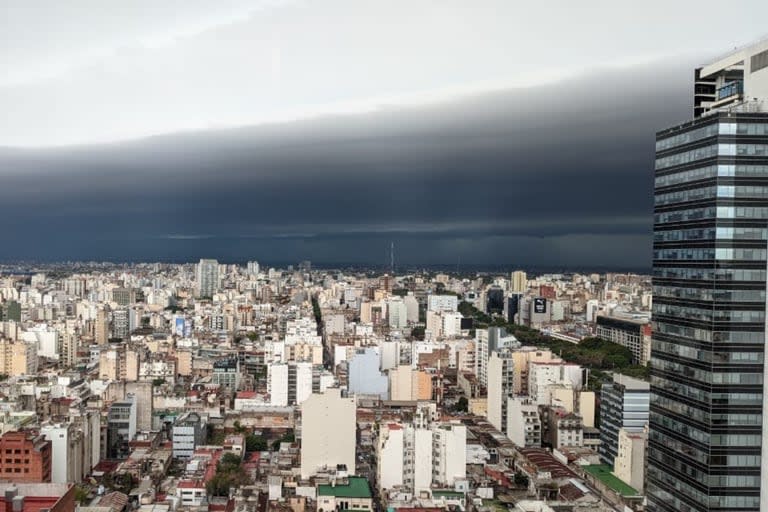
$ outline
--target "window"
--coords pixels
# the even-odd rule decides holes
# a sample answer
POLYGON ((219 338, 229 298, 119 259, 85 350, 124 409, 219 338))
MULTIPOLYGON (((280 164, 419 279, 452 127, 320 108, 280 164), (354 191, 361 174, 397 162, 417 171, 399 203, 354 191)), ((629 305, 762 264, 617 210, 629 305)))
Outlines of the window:
POLYGON ((768 67, 768 49, 751 56, 750 62, 750 68, 751 74, 755 72, 768 67))

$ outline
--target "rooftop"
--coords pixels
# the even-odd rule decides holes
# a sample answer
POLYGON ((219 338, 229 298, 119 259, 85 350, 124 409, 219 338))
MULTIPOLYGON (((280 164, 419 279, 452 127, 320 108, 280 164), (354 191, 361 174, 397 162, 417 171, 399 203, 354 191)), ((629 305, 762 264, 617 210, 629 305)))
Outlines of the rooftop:
POLYGON ((341 484, 337 483, 335 486, 328 484, 318 485, 318 496, 329 496, 353 498, 371 498, 372 496, 367 479, 360 477, 349 477, 347 484, 341 484))
POLYGON ((629 390, 645 391, 649 391, 650 387, 649 382, 638 379, 621 374, 616 373, 612 375, 615 383, 622 385, 629 390))
POLYGON ((637 496, 639 493, 633 488, 624 482, 613 474, 611 466, 603 464, 591 465, 582 466, 583 470, 593 476, 605 485, 615 491, 622 496, 637 496))

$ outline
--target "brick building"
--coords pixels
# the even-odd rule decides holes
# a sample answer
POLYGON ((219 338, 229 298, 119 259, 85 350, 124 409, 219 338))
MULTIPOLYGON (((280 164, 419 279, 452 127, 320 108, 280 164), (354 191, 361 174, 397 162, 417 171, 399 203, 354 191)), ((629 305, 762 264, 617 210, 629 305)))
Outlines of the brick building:
POLYGON ((26 432, 18 432, 13 431, 4 433, 0 439, 0 480, 12 482, 37 483, 46 483, 51 481, 52 457, 52 451, 51 442, 41 435, 37 435, 26 432))

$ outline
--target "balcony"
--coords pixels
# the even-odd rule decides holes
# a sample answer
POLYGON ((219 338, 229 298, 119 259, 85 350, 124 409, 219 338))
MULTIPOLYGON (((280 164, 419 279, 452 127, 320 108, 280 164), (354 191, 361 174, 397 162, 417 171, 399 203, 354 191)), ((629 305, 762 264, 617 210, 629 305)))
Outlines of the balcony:
POLYGON ((722 87, 717 90, 717 101, 728 99, 734 96, 739 96, 743 94, 743 81, 733 81, 727 83, 722 87))

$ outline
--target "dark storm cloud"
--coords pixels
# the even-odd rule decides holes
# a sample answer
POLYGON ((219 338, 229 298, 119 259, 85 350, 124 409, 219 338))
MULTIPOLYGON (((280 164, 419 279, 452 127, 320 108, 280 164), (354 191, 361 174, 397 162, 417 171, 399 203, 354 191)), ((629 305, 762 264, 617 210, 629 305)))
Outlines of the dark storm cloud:
POLYGON ((400 260, 423 263, 464 262, 635 267, 649 264, 654 131, 688 117, 689 64, 669 63, 640 69, 608 70, 543 87, 489 93, 452 102, 412 108, 382 107, 380 112, 252 128, 152 138, 129 143, 43 150, 0 149, 0 226, 11 243, 0 246, 0 258, 188 259, 209 255, 226 260, 253 258, 284 261, 308 257, 320 261, 380 263, 389 241, 396 241, 400 260))

